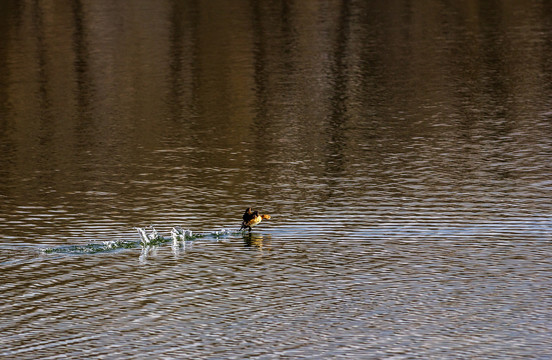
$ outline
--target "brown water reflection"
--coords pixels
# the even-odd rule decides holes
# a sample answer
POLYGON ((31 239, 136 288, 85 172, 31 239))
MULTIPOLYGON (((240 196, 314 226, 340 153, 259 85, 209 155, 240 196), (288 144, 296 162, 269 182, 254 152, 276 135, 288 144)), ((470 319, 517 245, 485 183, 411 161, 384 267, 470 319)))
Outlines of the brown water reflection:
POLYGON ((181 357, 409 357, 429 358, 550 356, 550 265, 552 122, 552 5, 542 1, 245 1, 209 1, 34 1, 4 1, 0 3, 0 152, 0 311, 0 356, 32 358, 58 356, 181 357), (41 254, 38 249, 119 239, 138 240, 134 227, 154 224, 165 236, 174 224, 200 232, 239 227, 241 214, 247 206, 259 207, 275 217, 249 235, 204 239, 185 243, 96 254, 41 254))

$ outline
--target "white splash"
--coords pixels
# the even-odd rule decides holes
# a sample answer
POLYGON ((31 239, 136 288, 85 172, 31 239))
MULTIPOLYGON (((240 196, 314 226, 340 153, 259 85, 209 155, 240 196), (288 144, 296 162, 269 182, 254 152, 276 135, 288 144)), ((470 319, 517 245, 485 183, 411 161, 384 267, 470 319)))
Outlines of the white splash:
POLYGON ((149 232, 148 234, 144 228, 135 228, 138 232, 140 236, 140 240, 142 245, 145 246, 149 245, 153 240, 157 240, 159 237, 159 235, 156 229, 152 226, 150 226, 151 228, 150 234, 149 232))
POLYGON ((216 237, 226 236, 230 234, 232 232, 228 229, 224 229, 224 228, 219 231, 215 231, 211 234, 216 237))
POLYGON ((103 245, 107 248, 105 249, 110 249, 115 248, 120 241, 103 241, 103 245))
POLYGON ((171 229, 171 237, 173 240, 173 244, 178 242, 181 241, 185 241, 192 238, 193 234, 191 230, 183 230, 180 226, 176 226, 171 229))

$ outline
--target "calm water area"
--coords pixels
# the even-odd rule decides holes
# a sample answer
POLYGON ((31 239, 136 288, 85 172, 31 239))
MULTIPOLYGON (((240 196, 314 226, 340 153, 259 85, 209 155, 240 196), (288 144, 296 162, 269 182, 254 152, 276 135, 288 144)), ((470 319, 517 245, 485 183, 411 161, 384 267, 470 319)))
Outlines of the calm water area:
POLYGON ((237 1, 0 1, 0 359, 106 358, 273 359, 552 359, 552 2, 543 0, 237 1), (137 229, 153 225, 167 240, 174 225, 205 236, 142 247, 137 229), (247 206, 271 215, 249 234, 237 232, 247 206))

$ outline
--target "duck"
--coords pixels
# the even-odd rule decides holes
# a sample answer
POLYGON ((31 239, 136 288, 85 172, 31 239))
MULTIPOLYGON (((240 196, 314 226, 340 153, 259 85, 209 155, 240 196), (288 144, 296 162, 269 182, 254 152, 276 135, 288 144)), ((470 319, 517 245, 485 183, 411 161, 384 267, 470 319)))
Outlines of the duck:
POLYGON ((262 215, 257 211, 249 207, 245 211, 243 215, 243 221, 240 230, 248 229, 250 233, 252 229, 252 226, 254 226, 258 224, 263 220, 267 220, 271 218, 271 216, 267 214, 262 215))

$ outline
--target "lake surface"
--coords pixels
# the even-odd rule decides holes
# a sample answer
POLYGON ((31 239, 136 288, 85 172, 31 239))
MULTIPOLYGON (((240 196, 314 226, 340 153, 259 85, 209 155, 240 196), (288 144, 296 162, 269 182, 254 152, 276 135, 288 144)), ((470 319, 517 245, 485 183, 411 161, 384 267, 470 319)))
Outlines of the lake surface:
POLYGON ((191 358, 195 359, 290 358, 436 358, 552 358, 552 2, 536 1, 427 1, 204 1, 50 1, 38 2, 2 1, 0 9, 0 358, 191 358), (182 242, 142 246, 136 227, 153 225, 166 239, 174 225, 206 236, 182 242), (244 209, 250 206, 273 216, 246 234, 237 233, 244 209), (129 248, 110 248, 112 241, 134 245, 129 248), (229 229, 222 237, 212 232, 229 229))

